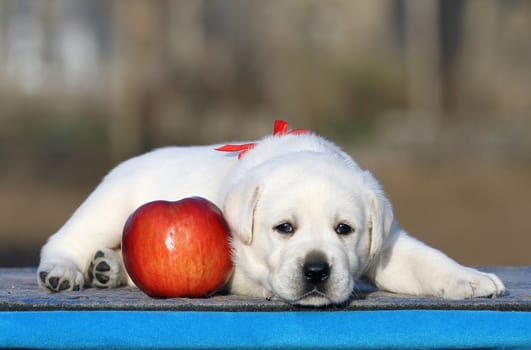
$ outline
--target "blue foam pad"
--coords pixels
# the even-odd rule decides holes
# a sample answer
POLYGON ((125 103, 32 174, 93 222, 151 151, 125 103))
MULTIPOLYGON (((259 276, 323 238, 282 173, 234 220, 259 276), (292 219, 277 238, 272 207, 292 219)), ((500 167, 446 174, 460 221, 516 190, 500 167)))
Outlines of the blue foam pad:
POLYGON ((483 348, 531 349, 531 312, 469 311, 426 311, 407 310, 403 311, 346 311, 328 312, 324 311, 292 312, 208 312, 144 311, 64 311, 0 312, 0 348, 47 348, 62 349, 66 348, 109 349, 140 348, 187 348, 194 349, 209 348, 260 348, 291 349, 320 347, 333 349, 352 348, 380 349, 483 348))

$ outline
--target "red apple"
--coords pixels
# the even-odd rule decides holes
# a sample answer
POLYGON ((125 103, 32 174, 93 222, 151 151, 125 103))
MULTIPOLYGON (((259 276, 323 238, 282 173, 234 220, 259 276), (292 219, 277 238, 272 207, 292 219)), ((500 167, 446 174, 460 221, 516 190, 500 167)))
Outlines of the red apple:
POLYGON ((151 297, 203 297, 219 289, 226 281, 232 269, 231 251, 229 244, 229 230, 220 210, 214 204, 203 198, 192 197, 173 202, 167 201, 155 201, 142 205, 128 218, 123 231, 122 250, 125 267, 131 278, 140 289, 151 297))

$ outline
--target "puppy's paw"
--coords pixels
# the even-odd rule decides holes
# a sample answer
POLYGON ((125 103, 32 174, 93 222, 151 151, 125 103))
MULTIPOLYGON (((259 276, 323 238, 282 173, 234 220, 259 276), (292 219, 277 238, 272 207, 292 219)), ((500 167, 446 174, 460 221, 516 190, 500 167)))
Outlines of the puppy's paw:
POLYGON ((471 268, 464 268, 464 269, 449 277, 447 283, 439 291, 438 296, 448 299, 462 299, 478 297, 494 297, 502 295, 505 291, 505 287, 501 280, 496 275, 488 273, 484 273, 471 268))
POLYGON ((108 248, 104 248, 97 251, 89 265, 87 272, 87 280, 92 287, 101 288, 114 288, 127 284, 127 274, 123 265, 122 258, 120 252, 108 248))
POLYGON ((38 270, 38 281, 40 286, 53 292, 68 291, 80 291, 84 284, 84 279, 82 274, 75 265, 67 262, 62 263, 50 263, 40 266, 38 270))

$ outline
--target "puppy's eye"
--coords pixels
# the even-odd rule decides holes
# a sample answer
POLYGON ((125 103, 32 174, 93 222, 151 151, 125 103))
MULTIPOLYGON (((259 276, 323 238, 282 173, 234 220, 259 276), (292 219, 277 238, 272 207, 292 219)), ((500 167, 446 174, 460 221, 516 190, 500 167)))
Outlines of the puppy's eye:
POLYGON ((339 223, 335 229, 336 233, 340 235, 346 235, 351 233, 354 232, 354 229, 350 226, 346 224, 342 223, 339 223))
POLYGON ((277 232, 284 234, 290 234, 294 233, 295 229, 292 224, 285 222, 287 223, 282 223, 278 225, 274 228, 277 232))

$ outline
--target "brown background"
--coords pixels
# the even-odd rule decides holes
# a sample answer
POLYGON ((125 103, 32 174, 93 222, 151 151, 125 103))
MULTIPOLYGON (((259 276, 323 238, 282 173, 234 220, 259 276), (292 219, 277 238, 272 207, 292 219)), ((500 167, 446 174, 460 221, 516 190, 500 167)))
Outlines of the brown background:
POLYGON ((531 48, 531 3, 490 0, 353 2, 348 0, 316 1, 79 1, 29 2, 10 0, 0 3, 0 266, 37 265, 39 246, 58 229, 112 166, 131 156, 167 144, 188 145, 258 138, 271 132, 273 119, 286 119, 292 127, 311 129, 339 144, 379 178, 394 205, 395 215, 407 231, 467 264, 531 265, 531 224, 531 48))

